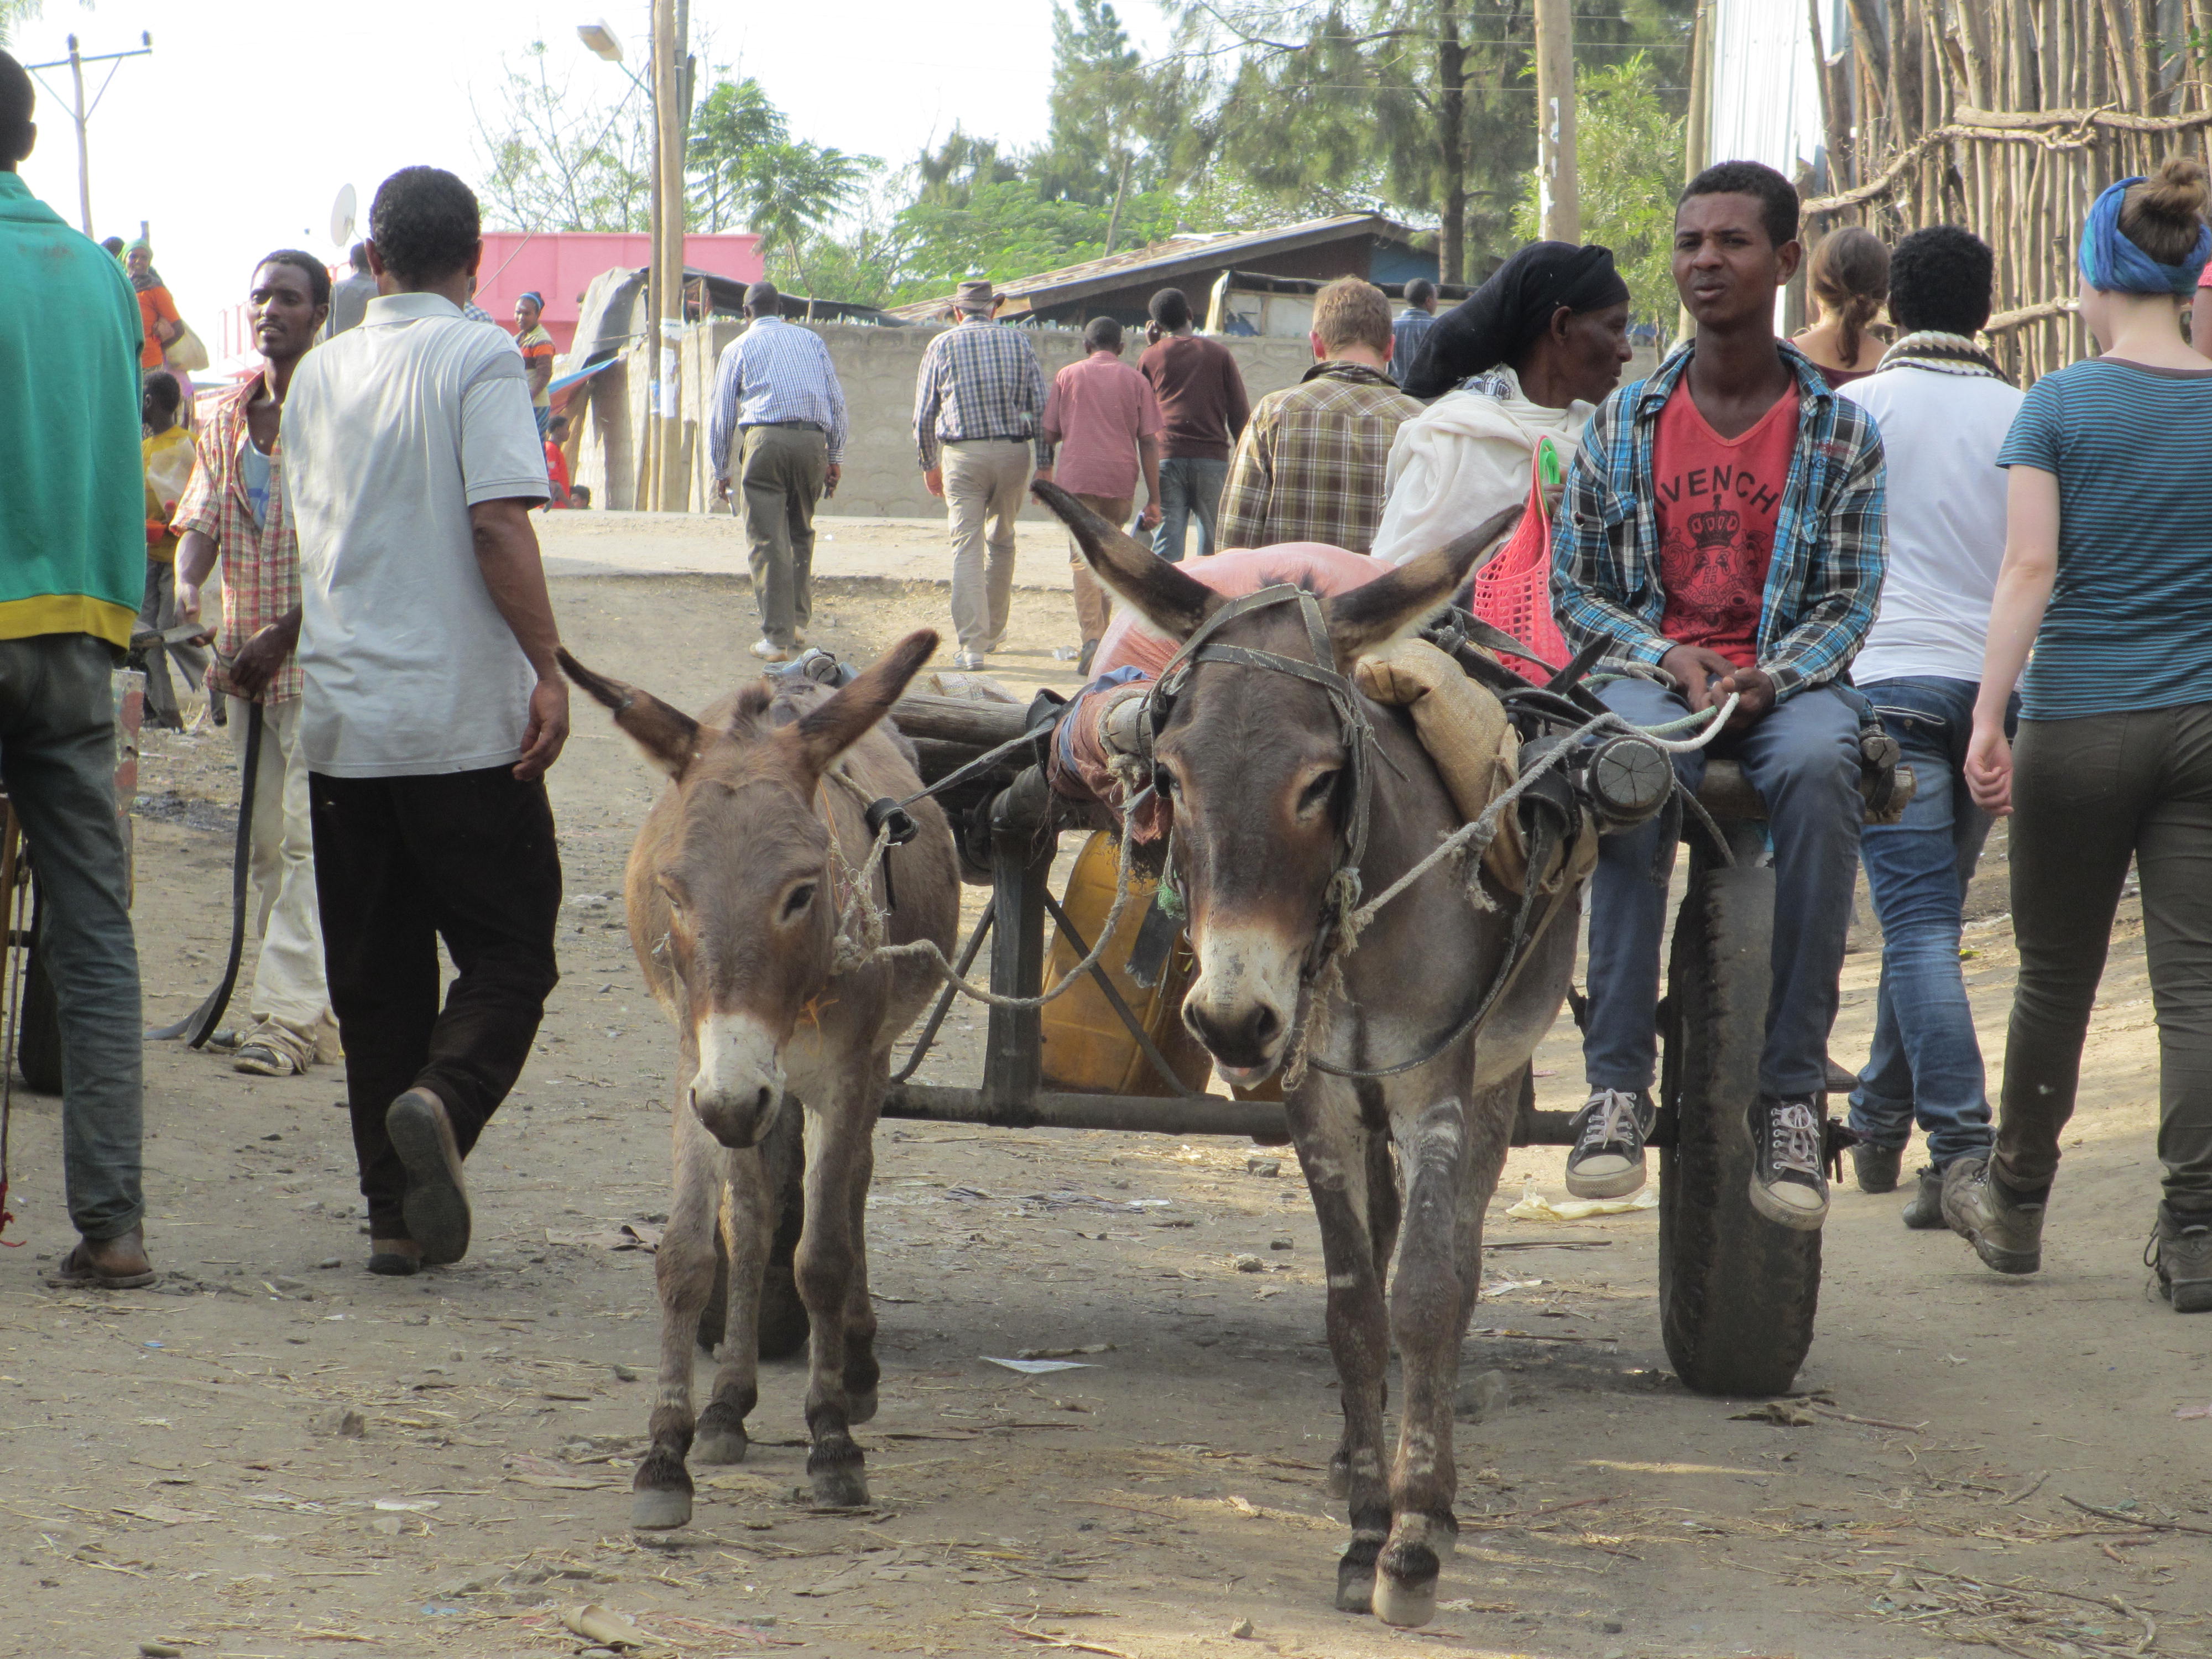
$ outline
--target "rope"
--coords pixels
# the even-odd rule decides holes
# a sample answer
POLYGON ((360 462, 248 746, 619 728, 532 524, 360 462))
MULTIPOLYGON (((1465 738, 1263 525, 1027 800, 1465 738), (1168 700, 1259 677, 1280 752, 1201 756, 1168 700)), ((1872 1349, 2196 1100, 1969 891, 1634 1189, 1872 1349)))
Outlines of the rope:
MULTIPOLYGON (((1036 997, 1009 996, 978 988, 967 981, 933 939, 922 939, 896 945, 886 941, 886 912, 872 900, 872 880, 888 848, 889 824, 878 830, 839 920, 831 969, 833 978, 882 961, 923 959, 954 992, 989 1006, 1013 1010, 1038 1009, 1071 991, 1103 958, 1119 927, 1131 894, 1133 823, 1138 800, 1132 795, 1124 809, 1114 901, 1091 951, 1052 988, 1036 997)), ((832 852, 842 866, 846 860, 832 829, 832 852)))

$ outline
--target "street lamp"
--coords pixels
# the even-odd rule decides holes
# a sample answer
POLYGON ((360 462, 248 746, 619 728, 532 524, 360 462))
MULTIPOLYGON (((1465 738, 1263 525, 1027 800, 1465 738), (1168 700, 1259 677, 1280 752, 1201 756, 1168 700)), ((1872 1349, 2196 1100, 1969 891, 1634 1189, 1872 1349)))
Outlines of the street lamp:
POLYGON ((624 60, 620 40, 604 21, 578 26, 576 32, 580 40, 592 53, 608 62, 620 64, 624 60))

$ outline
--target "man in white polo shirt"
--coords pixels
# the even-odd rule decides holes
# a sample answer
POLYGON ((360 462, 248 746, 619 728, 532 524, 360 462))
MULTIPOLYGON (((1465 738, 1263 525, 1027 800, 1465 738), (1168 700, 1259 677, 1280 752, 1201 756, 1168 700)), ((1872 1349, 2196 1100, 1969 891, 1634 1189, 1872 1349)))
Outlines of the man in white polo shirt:
POLYGON ((330 991, 346 1054, 353 1133, 371 1225, 371 1272, 399 1275, 460 1259, 469 1244, 470 1213, 461 1162, 520 1073, 557 974, 553 939, 562 881, 544 777, 568 733, 568 690, 555 660, 558 641, 529 510, 547 497, 546 471, 522 363, 503 331, 462 314, 482 249, 477 199, 458 177, 416 166, 386 179, 371 206, 369 258, 380 287, 359 326, 318 347, 296 370, 286 405, 283 490, 300 544, 303 605, 241 648, 232 678, 247 686, 272 672, 296 641, 304 686, 301 721, 330 991), (437 944, 441 938, 459 972, 440 1008, 437 944))

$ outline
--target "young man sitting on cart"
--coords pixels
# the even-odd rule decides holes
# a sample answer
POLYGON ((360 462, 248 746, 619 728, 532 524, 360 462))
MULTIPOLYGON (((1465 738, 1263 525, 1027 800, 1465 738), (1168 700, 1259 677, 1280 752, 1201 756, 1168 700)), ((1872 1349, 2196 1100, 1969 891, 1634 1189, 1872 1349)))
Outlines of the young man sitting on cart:
MULTIPOLYGON (((1723 162, 1694 178, 1678 203, 1672 271, 1697 336, 1651 377, 1614 393, 1593 416, 1571 474, 1553 544, 1553 595, 1563 634, 1577 650, 1601 637, 1625 674, 1598 687, 1606 703, 1640 726, 1660 726, 1735 700, 1723 733, 1709 750, 1677 757, 1679 775, 1694 789, 1710 752, 1734 757, 1768 807, 1776 883, 1769 1003, 1756 1099, 1747 1101, 1755 1152, 1749 1197, 1759 1214, 1796 1231, 1820 1228, 1829 1203, 1823 1158, 1826 1041, 1834 1017, 1860 838, 1858 714, 1837 682, 1873 620, 1884 570, 1884 465, 1874 418, 1832 392, 1810 361, 1774 335, 1775 295, 1800 264, 1797 195, 1782 174, 1755 162, 1723 162)), ((1580 1196, 1621 1196, 1642 1187, 1656 1054, 1656 1016, 1673 829, 1672 815, 1603 840, 1592 888, 1584 1067, 1589 1091, 1567 1165, 1568 1190, 1580 1196)))

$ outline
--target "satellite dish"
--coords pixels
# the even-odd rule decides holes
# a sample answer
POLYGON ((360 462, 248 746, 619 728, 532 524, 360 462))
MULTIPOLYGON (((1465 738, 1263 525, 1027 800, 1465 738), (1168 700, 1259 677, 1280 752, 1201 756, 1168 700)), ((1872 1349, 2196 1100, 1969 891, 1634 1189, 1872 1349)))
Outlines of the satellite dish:
POLYGON ((355 228, 357 202, 356 187, 349 182, 341 187, 332 206, 330 224, 331 242, 343 249, 349 244, 355 228))

